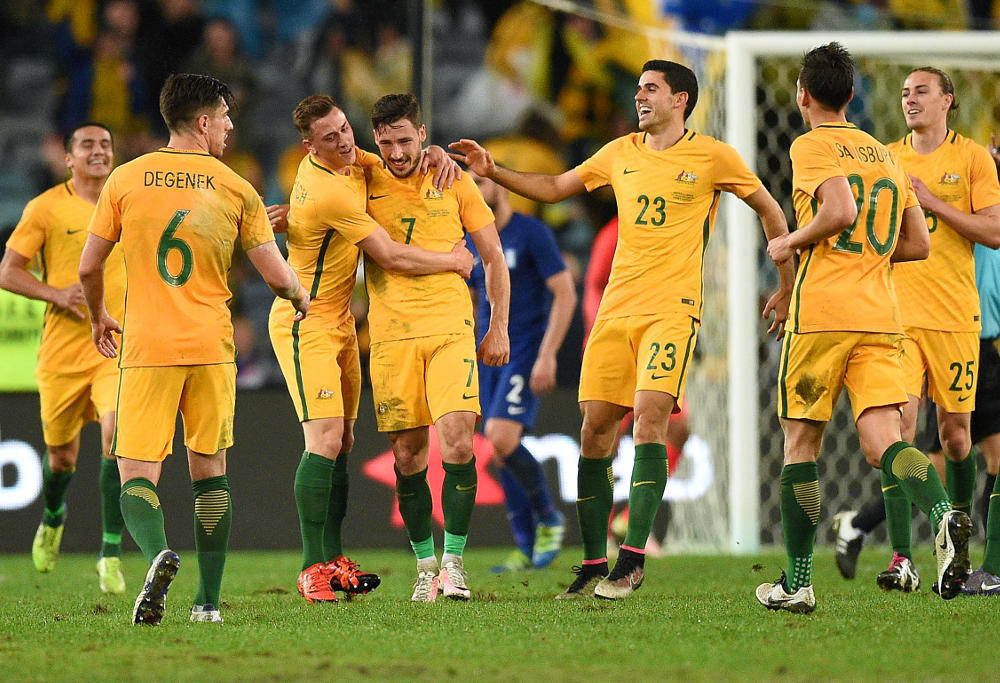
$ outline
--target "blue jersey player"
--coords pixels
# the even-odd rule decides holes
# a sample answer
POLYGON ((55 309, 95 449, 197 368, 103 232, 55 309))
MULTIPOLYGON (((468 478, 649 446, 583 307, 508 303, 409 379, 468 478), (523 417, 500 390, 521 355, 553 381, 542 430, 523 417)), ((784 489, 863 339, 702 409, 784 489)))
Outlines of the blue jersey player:
MULTIPOLYGON (((501 368, 479 364, 480 392, 485 435, 494 447, 494 458, 516 544, 518 549, 497 571, 546 567, 555 559, 561 547, 565 522, 549 493, 540 464, 521 442, 524 430, 532 428, 541 396, 551 391, 556 381, 556 354, 564 339, 573 315, 577 297, 571 273, 567 270, 553 235, 545 224, 534 218, 513 212, 505 189, 488 179, 474 176, 482 195, 494 213, 511 281, 510 318, 510 362, 501 368)), ((477 342, 488 328, 490 312, 483 268, 474 246, 470 244, 476 262, 469 282, 477 297, 477 342)))

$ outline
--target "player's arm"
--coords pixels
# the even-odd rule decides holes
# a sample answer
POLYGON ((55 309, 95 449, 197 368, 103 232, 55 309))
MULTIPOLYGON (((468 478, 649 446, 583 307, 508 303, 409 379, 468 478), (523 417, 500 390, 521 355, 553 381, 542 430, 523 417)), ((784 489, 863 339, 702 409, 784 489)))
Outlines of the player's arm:
POLYGON ((470 251, 466 248, 464 240, 459 241, 450 252, 440 252, 428 250, 414 245, 405 245, 394 241, 383 228, 378 227, 372 234, 358 242, 358 246, 366 252, 384 270, 411 275, 424 275, 442 272, 456 272, 466 279, 470 276, 473 264, 473 257, 470 251))
POLYGON ((791 258, 796 251, 804 248, 838 234, 853 225, 858 213, 857 203, 845 176, 834 176, 826 180, 816 188, 815 197, 819 203, 819 208, 811 221, 788 235, 769 241, 767 249, 769 255, 776 264, 780 264, 791 258))
POLYGON ((111 332, 122 332, 119 322, 110 317, 106 309, 104 294, 104 264, 116 243, 93 233, 89 233, 82 253, 78 272, 82 289, 89 311, 92 330, 92 338, 98 351, 104 356, 110 358, 117 357, 118 343, 111 332))
POLYGON ((458 163, 450 157, 444 149, 437 145, 430 145, 423 152, 419 171, 421 175, 425 174, 432 166, 435 170, 432 183, 437 190, 444 190, 450 188, 454 182, 460 179, 462 175, 462 170, 458 163))
POLYGON ((889 260, 894 263, 927 259, 930 252, 930 237, 925 217, 921 206, 912 206, 905 209, 903 213, 897 243, 889 260))
POLYGON ((489 366, 503 366, 509 361, 510 344, 508 333, 508 324, 510 289, 509 273, 504 257, 496 225, 492 222, 484 227, 469 234, 481 257, 484 269, 486 293, 491 306, 491 315, 489 327, 479 347, 478 356, 483 363, 489 366))
POLYGON ((567 268, 546 279, 546 286, 553 295, 546 329, 540 345, 538 355, 531 372, 529 386, 535 395, 543 395, 548 393, 555 387, 557 363, 556 355, 564 340, 572 319, 578 298, 572 275, 567 268))
MULTIPOLYGON (((780 206, 764 186, 742 199, 745 203, 757 213, 760 218, 769 245, 773 240, 786 239, 789 234, 786 218, 780 206)), ((777 264, 779 276, 779 288, 769 299, 761 313, 766 320, 774 313, 774 318, 767 332, 776 334, 779 340, 783 335, 783 328, 788 315, 795 273, 792 259, 777 264)))
POLYGON ((295 272, 283 257, 274 241, 268 241, 247 250, 246 255, 276 296, 290 300, 297 312, 293 318, 296 322, 305 318, 309 308, 310 296, 306 289, 301 285, 295 272))
POLYGON ((79 281, 63 289, 53 287, 35 277, 28 270, 29 259, 8 246, 0 263, 0 288, 33 299, 49 302, 82 320, 86 315, 82 307, 86 303, 79 281))
POLYGON ((574 170, 570 170, 558 175, 523 173, 497 165, 489 152, 473 139, 462 139, 450 144, 449 148, 458 152, 449 154, 452 158, 465 164, 475 173, 492 179, 499 184, 520 195, 533 200, 548 203, 557 203, 567 198, 586 191, 586 186, 574 170))
POLYGON ((924 182, 915 176, 910 175, 913 187, 922 208, 931 212, 965 238, 993 249, 1000 248, 1000 205, 994 205, 970 213, 960 210, 937 197, 929 190, 924 182))

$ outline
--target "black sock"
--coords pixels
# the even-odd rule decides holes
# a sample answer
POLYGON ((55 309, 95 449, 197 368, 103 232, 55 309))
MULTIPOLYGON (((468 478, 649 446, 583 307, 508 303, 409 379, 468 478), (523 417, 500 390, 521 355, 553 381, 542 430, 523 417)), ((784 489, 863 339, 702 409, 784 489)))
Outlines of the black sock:
POLYGON ((871 498, 860 510, 853 520, 852 524, 854 528, 865 533, 870 533, 879 525, 886 520, 886 514, 884 500, 880 497, 876 498, 871 498))

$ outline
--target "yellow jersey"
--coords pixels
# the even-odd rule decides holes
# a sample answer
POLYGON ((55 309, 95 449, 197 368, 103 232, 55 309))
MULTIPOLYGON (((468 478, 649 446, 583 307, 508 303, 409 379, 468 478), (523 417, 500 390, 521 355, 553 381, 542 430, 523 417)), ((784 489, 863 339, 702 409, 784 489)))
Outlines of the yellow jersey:
MULTIPOLYGON (((39 255, 42 280, 54 288, 62 289, 80 281, 78 274, 81 254, 86 240, 88 225, 95 210, 95 206, 78 195, 70 179, 37 196, 27 204, 20 219, 6 246, 29 260, 39 255)), ((42 337, 39 349, 37 370, 66 373, 88 370, 107 360, 94 348, 85 306, 80 307, 85 317, 79 318, 49 302, 46 307, 42 337)), ((110 316, 121 322, 124 309, 125 287, 125 268, 122 249, 115 247, 105 264, 105 303, 110 316)))
MULTIPOLYGON (((432 251, 449 252, 464 236, 465 231, 474 232, 494 222, 493 214, 469 175, 465 174, 448 189, 440 191, 432 187, 433 172, 401 179, 395 177, 383 164, 369 169, 367 211, 397 242, 419 246, 432 251)), ((369 328, 372 344, 382 341, 448 334, 473 333, 474 328, 471 299, 467 284, 459 274, 451 272, 412 276, 384 271, 373 259, 365 257, 365 278, 370 299, 369 328)))
POLYGON ((619 234, 610 276, 597 315, 597 320, 622 316, 680 313, 700 320, 702 313, 704 252, 712 233, 722 190, 743 198, 760 189, 761 183, 732 147, 713 138, 686 130, 682 139, 666 150, 654 150, 647 146, 645 133, 633 133, 613 140, 576 168, 576 172, 589 191, 609 184, 613 188, 618 206, 619 234))
MULTIPOLYGON (((974 243, 961 235, 931 212, 925 211, 931 242, 930 254, 927 260, 896 264, 892 272, 903 322, 907 326, 946 331, 972 332, 981 330, 979 297, 975 280, 974 243)), ((896 155, 907 173, 921 179, 934 195, 959 210, 969 213, 1000 204, 1000 185, 994 163, 986 149, 973 141, 949 130, 944 142, 930 154, 921 154, 913 149, 910 134, 888 147, 896 155)))
POLYGON ((804 226, 812 220, 819 207, 815 194, 818 187, 829 178, 846 177, 858 205, 858 215, 853 225, 839 234, 812 245, 801 254, 790 306, 792 332, 846 331, 902 333, 902 326, 891 275, 890 257, 895 248, 904 209, 919 205, 908 177, 897 160, 884 145, 870 135, 845 122, 821 125, 797 138, 790 147, 793 175, 793 200, 798 226, 804 226))
POLYGON ((207 152, 161 148, 114 169, 103 190, 88 230, 109 241, 121 242, 126 266, 127 289, 119 367, 194 365, 232 362, 235 358, 227 279, 237 238, 245 251, 275 239, 262 201, 249 183, 207 152))

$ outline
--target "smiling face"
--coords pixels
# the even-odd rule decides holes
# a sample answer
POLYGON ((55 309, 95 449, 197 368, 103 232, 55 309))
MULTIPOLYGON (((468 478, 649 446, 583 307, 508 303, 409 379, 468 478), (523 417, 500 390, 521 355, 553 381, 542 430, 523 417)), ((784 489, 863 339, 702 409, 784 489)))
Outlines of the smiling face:
POLYGON ((638 127, 640 131, 655 133, 674 121, 675 117, 683 121, 683 115, 688 96, 687 92, 674 93, 661 72, 657 71, 646 71, 641 74, 634 99, 638 116, 638 127))
POLYGON ((309 128, 309 135, 305 141, 308 151, 330 167, 339 170, 355 162, 356 156, 355 140, 353 131, 343 111, 334 106, 328 114, 313 121, 309 128))
POLYGON ((905 79, 901 93, 901 105, 907 125, 910 129, 918 132, 946 124, 948 112, 954 100, 954 96, 943 91, 940 79, 936 74, 924 71, 914 71, 905 79))
POLYGON ((383 125, 373 131, 380 154, 390 171, 398 178, 405 178, 410 176, 416 171, 420 164, 423 144, 426 138, 426 127, 421 124, 418 129, 407 117, 397 121, 383 125))
POLYGON ((65 162, 67 167, 75 177, 83 177, 97 179, 104 179, 110 174, 113 164, 113 148, 111 134, 101 126, 83 126, 73 132, 70 142, 70 151, 65 154, 65 162))

